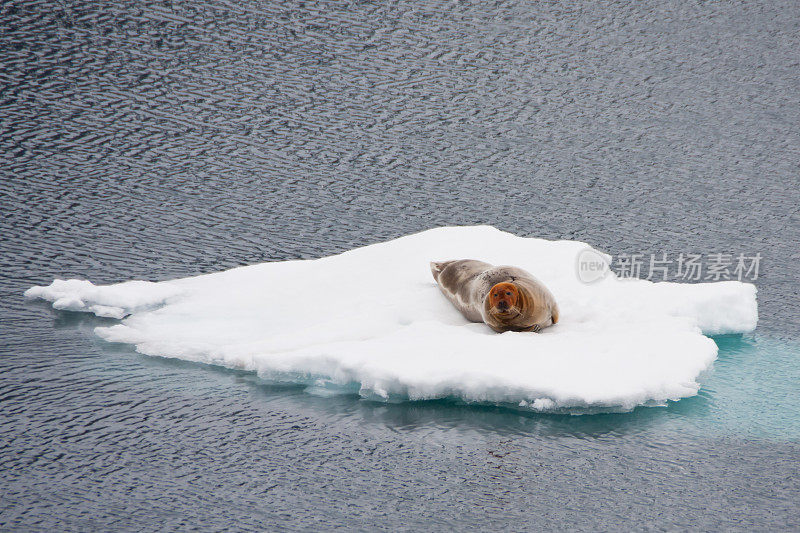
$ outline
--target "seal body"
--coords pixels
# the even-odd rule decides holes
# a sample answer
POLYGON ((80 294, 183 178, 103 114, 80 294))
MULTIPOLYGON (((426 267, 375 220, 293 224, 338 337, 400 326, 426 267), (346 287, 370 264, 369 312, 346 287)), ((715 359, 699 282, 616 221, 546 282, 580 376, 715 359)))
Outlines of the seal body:
POLYGON ((510 331, 538 331, 557 322, 559 315, 558 307, 552 294, 539 280, 523 269, 511 266, 495 266, 481 261, 466 259, 430 263, 431 271, 441 291, 467 319, 473 322, 484 322, 497 332, 510 331))

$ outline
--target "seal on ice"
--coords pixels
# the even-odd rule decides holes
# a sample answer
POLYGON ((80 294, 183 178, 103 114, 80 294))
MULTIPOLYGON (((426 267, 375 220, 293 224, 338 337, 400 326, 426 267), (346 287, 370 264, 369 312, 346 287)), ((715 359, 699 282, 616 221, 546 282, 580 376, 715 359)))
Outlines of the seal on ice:
POLYGON ((484 322, 497 332, 512 331, 538 331, 556 323, 559 317, 558 307, 552 294, 539 280, 523 269, 511 266, 495 266, 481 261, 468 259, 430 263, 431 271, 441 291, 466 318, 473 322, 484 322))

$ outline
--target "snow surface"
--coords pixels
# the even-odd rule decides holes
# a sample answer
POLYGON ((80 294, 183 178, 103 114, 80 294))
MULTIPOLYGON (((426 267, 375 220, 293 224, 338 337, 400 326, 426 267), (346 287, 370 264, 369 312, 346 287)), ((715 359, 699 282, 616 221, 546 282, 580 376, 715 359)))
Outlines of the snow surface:
POLYGON ((383 399, 425 399, 453 397, 472 402, 510 403, 539 411, 597 408, 630 409, 638 405, 653 405, 697 394, 697 378, 716 359, 717 345, 703 334, 739 333, 754 330, 757 320, 756 287, 735 281, 700 284, 653 283, 645 280, 619 280, 612 274, 589 285, 578 280, 575 258, 589 246, 581 242, 521 238, 488 226, 439 228, 315 260, 264 263, 201 276, 162 282, 133 281, 101 287, 82 280, 57 280, 47 287, 33 287, 24 294, 52 301, 52 307, 123 319, 120 324, 94 329, 106 341, 134 344, 139 352, 255 371, 266 379, 295 381, 309 385, 311 391, 357 390, 364 397, 383 399), (495 333, 484 324, 468 323, 437 289, 429 268, 429 261, 468 258, 523 267, 542 281, 554 294, 561 310, 560 323, 539 333, 495 333))

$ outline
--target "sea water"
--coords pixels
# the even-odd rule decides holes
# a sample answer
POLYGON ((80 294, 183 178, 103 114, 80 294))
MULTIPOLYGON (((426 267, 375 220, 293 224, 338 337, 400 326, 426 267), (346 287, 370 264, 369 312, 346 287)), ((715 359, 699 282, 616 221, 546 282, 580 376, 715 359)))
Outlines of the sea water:
POLYGON ((737 6, 600 2, 580 7, 518 3, 393 4, 187 3, 174 1, 131 4, 12 2, 2 7, 3 63, 0 193, 0 525, 5 529, 103 530, 224 529, 658 529, 796 529, 798 523, 798 306, 797 131, 800 109, 796 80, 799 14, 795 5, 757 2, 737 6), (166 281, 271 261, 319 258, 436 227, 480 224, 524 237, 581 241, 610 254, 762 254, 757 286, 759 324, 753 333, 713 337, 719 355, 699 377, 697 395, 623 413, 557 414, 443 398, 429 401, 372 401, 350 391, 265 380, 253 372, 146 355, 95 336, 94 329, 117 326, 119 320, 54 309, 21 296, 27 288, 73 277, 105 285, 129 280, 166 281))

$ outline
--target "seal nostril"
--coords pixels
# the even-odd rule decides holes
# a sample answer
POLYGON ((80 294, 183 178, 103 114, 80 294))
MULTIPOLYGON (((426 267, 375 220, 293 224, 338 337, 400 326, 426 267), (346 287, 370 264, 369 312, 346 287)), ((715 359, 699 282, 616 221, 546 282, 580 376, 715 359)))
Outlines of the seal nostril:
POLYGON ((498 304, 498 308, 502 310, 505 310, 509 307, 507 302, 503 300, 501 300, 498 304))

